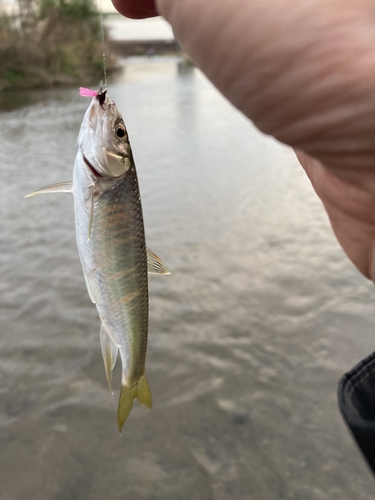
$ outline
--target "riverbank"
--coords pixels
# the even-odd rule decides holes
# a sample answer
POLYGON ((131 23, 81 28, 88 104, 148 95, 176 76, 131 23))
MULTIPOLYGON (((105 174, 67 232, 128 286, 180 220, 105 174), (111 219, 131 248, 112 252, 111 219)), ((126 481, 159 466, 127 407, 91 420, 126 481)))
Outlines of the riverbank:
MULTIPOLYGON (((75 84, 88 85, 101 79, 103 74, 102 46, 100 19, 98 13, 92 8, 82 12, 77 9, 68 11, 57 7, 53 7, 39 16, 34 16, 22 21, 14 17, 4 16, 0 17, 0 90, 17 89, 43 88, 61 85, 71 85, 75 84)), ((111 73, 117 70, 117 59, 110 47, 105 46, 107 72, 111 73)))

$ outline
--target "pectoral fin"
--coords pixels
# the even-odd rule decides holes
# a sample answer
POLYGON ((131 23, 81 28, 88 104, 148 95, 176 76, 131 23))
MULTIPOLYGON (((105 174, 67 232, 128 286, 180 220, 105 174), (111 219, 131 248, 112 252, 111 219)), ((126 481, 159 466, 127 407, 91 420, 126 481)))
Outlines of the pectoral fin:
POLYGON ((94 200, 94 191, 92 187, 89 188, 88 196, 86 200, 86 206, 88 213, 89 217, 88 230, 88 240, 86 241, 90 241, 91 237, 91 233, 93 220, 94 200))
POLYGON ((110 390, 113 393, 111 382, 112 380, 112 372, 114 367, 116 363, 118 352, 118 348, 109 333, 106 326, 102 322, 100 333, 100 337, 102 352, 104 363, 106 376, 110 390))
POLYGON ((148 272, 149 274, 170 275, 171 273, 167 266, 166 265, 162 260, 162 259, 149 249, 147 247, 147 258, 148 272))
POLYGON ((69 182, 65 182, 59 183, 44 187, 40 189, 30 193, 24 196, 24 198, 26 198, 42 194, 61 192, 65 192, 72 193, 72 183, 70 180, 69 182))

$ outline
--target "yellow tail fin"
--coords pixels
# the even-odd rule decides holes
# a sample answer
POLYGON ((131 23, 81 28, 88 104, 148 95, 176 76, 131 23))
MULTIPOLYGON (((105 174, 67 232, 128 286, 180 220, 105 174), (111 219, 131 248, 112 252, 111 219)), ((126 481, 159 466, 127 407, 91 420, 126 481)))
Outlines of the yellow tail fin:
POLYGON ((139 382, 132 387, 128 387, 124 385, 121 385, 121 389, 119 402, 118 406, 117 421, 120 433, 132 409, 134 400, 135 398, 138 399, 139 403, 151 409, 152 405, 152 398, 148 383, 144 374, 139 382))

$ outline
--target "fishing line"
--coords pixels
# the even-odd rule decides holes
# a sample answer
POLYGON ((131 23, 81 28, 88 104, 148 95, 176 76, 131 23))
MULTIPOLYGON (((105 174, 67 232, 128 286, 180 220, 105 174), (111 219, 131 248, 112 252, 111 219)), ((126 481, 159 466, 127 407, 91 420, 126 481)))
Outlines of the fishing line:
POLYGON ((104 28, 103 17, 102 0, 99 1, 100 15, 101 34, 102 42, 102 53, 103 63, 104 83, 104 88, 108 87, 107 86, 107 77, 106 64, 105 47, 104 28))

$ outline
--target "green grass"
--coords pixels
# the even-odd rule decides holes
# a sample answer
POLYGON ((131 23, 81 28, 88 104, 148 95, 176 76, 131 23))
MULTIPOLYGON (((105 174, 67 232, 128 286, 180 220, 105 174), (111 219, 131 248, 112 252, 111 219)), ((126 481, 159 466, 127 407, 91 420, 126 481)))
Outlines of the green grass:
POLYGON ((17 81, 18 82, 26 77, 26 72, 21 70, 7 70, 4 72, 4 76, 6 80, 9 84, 9 86, 13 87, 17 85, 17 81))

